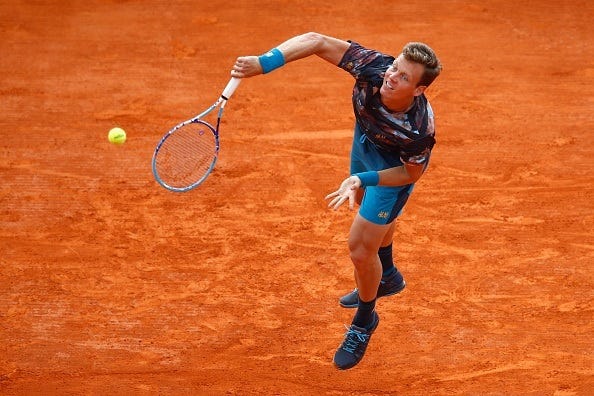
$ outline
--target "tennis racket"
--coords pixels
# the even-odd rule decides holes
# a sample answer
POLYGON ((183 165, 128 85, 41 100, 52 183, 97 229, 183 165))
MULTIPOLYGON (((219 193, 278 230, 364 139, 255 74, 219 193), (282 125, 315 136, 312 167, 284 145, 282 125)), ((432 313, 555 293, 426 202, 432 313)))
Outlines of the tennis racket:
POLYGON ((152 158, 152 171, 157 182, 166 189, 177 192, 185 192, 195 188, 205 181, 214 168, 217 160, 219 149, 219 127, 225 105, 238 86, 241 80, 237 78, 231 78, 218 100, 203 112, 190 119, 175 126, 164 135, 157 145, 152 158), (216 125, 215 127, 202 119, 219 107, 216 125))

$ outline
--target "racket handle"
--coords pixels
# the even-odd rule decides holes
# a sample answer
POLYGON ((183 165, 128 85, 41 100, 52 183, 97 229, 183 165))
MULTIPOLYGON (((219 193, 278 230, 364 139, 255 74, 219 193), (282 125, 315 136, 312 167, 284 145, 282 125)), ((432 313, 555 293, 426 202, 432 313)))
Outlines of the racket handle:
POLYGON ((241 81, 241 79, 233 77, 232 77, 227 85, 223 91, 222 96, 223 98, 229 100, 232 95, 238 86, 241 81))

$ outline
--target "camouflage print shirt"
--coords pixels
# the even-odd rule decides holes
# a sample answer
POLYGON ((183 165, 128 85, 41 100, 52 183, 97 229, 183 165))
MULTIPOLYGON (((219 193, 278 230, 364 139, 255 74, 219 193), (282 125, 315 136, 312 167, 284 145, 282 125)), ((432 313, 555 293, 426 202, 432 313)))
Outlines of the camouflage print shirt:
POLYGON ((368 139, 381 150, 399 155, 403 162, 419 164, 427 162, 435 141, 434 137, 435 133, 433 112, 429 103, 424 94, 417 96, 411 108, 405 112, 394 112, 388 109, 381 103, 379 91, 383 83, 384 73, 393 63, 396 58, 364 47, 352 41, 350 46, 338 66, 350 73, 356 80, 353 90, 352 100, 356 119, 368 139))

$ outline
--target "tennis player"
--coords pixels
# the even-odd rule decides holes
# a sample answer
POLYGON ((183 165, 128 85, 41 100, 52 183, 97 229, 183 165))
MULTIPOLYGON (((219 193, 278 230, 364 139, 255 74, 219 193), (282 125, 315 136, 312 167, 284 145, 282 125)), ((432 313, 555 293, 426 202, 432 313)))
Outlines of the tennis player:
POLYGON ((392 249, 394 222, 407 202, 415 183, 427 169, 435 135, 433 111, 424 93, 427 88, 441 72, 442 66, 432 49, 424 43, 409 42, 396 57, 365 47, 353 41, 347 41, 311 32, 287 40, 261 56, 242 56, 237 58, 231 73, 232 77, 243 78, 268 73, 281 67, 288 62, 315 55, 350 73, 355 79, 352 100, 356 119, 351 154, 350 176, 344 180, 336 191, 328 195, 329 206, 336 210, 347 201, 351 210, 357 202, 360 206, 351 227, 348 242, 351 260, 353 264, 356 289, 339 299, 341 306, 357 309, 351 324, 334 356, 334 363, 340 369, 348 369, 359 363, 363 357, 371 336, 378 326, 379 318, 375 308, 377 298, 398 293, 405 288, 404 278, 394 264, 392 249))

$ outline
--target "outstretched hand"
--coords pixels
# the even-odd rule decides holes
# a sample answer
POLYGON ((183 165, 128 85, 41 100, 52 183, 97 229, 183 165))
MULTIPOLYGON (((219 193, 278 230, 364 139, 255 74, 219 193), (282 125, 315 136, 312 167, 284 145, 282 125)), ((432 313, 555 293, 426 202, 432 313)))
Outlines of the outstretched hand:
POLYGON ((354 205, 355 203, 357 190, 361 187, 361 180, 356 176, 350 176, 342 182, 338 190, 327 195, 325 198, 327 200, 332 199, 328 205, 328 206, 334 210, 336 210, 348 199, 349 203, 349 207, 351 210, 354 209, 354 205))
POLYGON ((232 77, 240 78, 251 77, 257 75, 262 74, 262 68, 260 64, 257 56, 243 56, 237 58, 231 72, 232 77))

